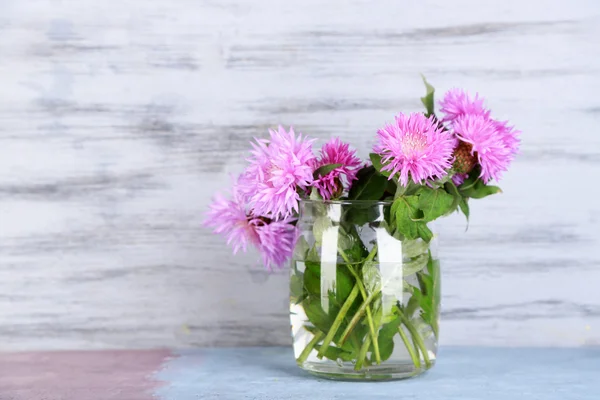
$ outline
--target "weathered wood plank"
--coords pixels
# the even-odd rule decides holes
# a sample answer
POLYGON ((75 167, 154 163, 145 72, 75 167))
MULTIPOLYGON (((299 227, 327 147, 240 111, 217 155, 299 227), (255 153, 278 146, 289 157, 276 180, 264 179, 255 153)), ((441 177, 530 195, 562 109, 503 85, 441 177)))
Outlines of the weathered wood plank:
POLYGON ((431 0, 417 3, 349 1, 286 3, 227 1, 120 1, 119 5, 95 0, 52 2, 7 0, 0 2, 0 349, 288 344, 286 272, 268 276, 251 257, 232 257, 221 241, 199 226, 212 192, 225 189, 229 173, 240 171, 249 139, 282 122, 321 139, 337 135, 349 140, 366 156, 376 128, 401 109, 416 110, 423 90, 418 73, 423 72, 441 90, 460 85, 485 94, 498 117, 509 118, 524 131, 522 153, 502 183, 505 194, 473 206, 473 217, 466 235, 462 219, 452 217, 441 225, 445 300, 444 343, 577 345, 600 344, 600 298, 595 284, 600 278, 598 202, 592 179, 600 173, 600 138, 598 134, 600 73, 600 5, 593 1, 547 2, 488 1, 485 7, 467 0, 441 5, 431 0))

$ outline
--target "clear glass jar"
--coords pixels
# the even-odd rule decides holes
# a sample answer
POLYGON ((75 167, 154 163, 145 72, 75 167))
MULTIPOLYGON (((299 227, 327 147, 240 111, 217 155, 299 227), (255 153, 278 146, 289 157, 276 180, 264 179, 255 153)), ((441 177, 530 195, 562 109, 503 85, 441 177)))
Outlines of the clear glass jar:
POLYGON ((437 350, 440 300, 440 271, 436 251, 437 235, 428 243, 421 239, 407 240, 395 231, 390 220, 391 202, 356 201, 302 201, 298 223, 299 237, 291 264, 290 297, 290 316, 295 357, 299 366, 305 370, 323 377, 337 379, 378 380, 399 379, 419 375, 435 364, 437 350))

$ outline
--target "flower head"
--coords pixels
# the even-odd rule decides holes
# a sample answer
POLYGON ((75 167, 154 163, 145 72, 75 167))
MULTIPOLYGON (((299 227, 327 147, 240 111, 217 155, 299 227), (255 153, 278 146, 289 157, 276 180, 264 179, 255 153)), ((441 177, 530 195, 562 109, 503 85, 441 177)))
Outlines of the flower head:
POLYGON ((502 172, 506 171, 510 163, 514 158, 518 150, 519 142, 518 136, 520 132, 509 126, 504 122, 500 122, 483 116, 471 115, 465 115, 455 121, 453 125, 455 134, 461 141, 471 145, 471 154, 476 156, 478 163, 481 167, 481 177, 486 184, 492 179, 499 180, 502 172))
POLYGON ((460 174, 467 174, 474 168, 477 163, 477 158, 473 155, 472 148, 473 147, 470 143, 459 141, 458 145, 454 150, 454 158, 453 167, 456 172, 460 174))
POLYGON ((296 227, 290 223, 294 219, 287 219, 279 221, 271 221, 268 223, 262 222, 262 225, 257 223, 256 230, 259 240, 258 248, 262 256, 264 265, 270 270, 274 267, 281 268, 292 256, 298 234, 296 227))
POLYGON ((216 194, 212 202, 209 206, 204 223, 205 226, 213 228, 213 232, 227 237, 227 244, 233 244, 234 254, 241 250, 246 251, 248 243, 255 244, 259 241, 255 228, 255 224, 250 223, 251 218, 248 217, 242 198, 244 196, 240 193, 238 185, 234 185, 233 194, 233 199, 229 199, 219 193, 216 194))
POLYGON ((356 179, 357 170, 362 166, 361 160, 356 155, 356 151, 350 149, 349 144, 342 142, 337 136, 323 145, 320 151, 320 157, 315 163, 315 170, 325 165, 336 164, 341 165, 324 175, 319 177, 313 182, 313 186, 317 188, 320 194, 325 200, 329 200, 343 190, 343 185, 347 186, 356 179))
POLYGON ((441 178, 447 174, 447 169, 451 166, 452 154, 456 141, 451 134, 440 127, 433 117, 428 118, 420 113, 413 113, 408 115, 400 114, 395 117, 395 123, 387 125, 377 132, 378 142, 374 147, 374 152, 382 156, 383 170, 392 172, 390 178, 399 172, 400 174, 399 181, 405 187, 410 179, 414 182, 420 184, 427 179, 434 178, 441 178))
POLYGON ((451 89, 446 93, 444 97, 440 102, 440 111, 445 114, 445 115, 442 121, 452 123, 462 116, 466 115, 481 116, 488 118, 490 113, 484 106, 484 99, 480 98, 477 93, 472 100, 468 93, 461 89, 451 89))
POLYGON ((274 219, 286 218, 291 215, 294 210, 298 211, 299 189, 305 190, 312 182, 313 165, 315 157, 312 152, 312 141, 301 135, 296 136, 292 128, 287 133, 281 125, 277 131, 270 130, 270 140, 263 140, 257 139, 253 146, 252 156, 249 160, 250 164, 242 178, 242 191, 247 197, 253 209, 254 214, 268 216, 274 219))
POLYGON ((291 224, 294 220, 290 218, 278 221, 271 220, 264 217, 260 217, 247 213, 244 198, 236 184, 233 191, 233 199, 228 199, 219 194, 209 206, 209 210, 206 215, 205 225, 212 228, 214 232, 227 237, 227 243, 233 245, 234 254, 241 250, 246 251, 248 244, 255 246, 261 253, 264 265, 270 270, 274 267, 281 268, 286 261, 291 257, 297 236, 297 229, 291 224))

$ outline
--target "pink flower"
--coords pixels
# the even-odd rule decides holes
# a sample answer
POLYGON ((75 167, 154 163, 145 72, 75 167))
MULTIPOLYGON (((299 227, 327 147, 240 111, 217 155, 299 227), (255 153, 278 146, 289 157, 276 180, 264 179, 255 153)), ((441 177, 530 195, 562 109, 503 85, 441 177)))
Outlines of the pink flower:
POLYGON ((219 193, 209 207, 204 224, 208 227, 213 228, 213 232, 220 234, 227 238, 227 244, 233 245, 234 254, 241 250, 246 252, 248 244, 255 246, 261 253, 264 265, 270 270, 274 267, 281 268, 292 255, 297 235, 296 227, 290 223, 295 220, 291 219, 275 221, 248 214, 245 208, 243 198, 236 184, 233 191, 233 199, 227 199, 219 193))
POLYGON ((277 221, 271 221, 267 223, 262 222, 262 226, 257 223, 256 230, 260 244, 258 247, 262 255, 264 265, 271 271, 274 267, 281 269, 284 265, 292 256, 298 235, 298 232, 294 225, 289 224, 294 221, 292 219, 277 221))
POLYGON ((241 190, 248 198, 254 214, 267 216, 274 219, 285 218, 298 211, 298 202, 300 198, 298 190, 305 190, 312 182, 313 165, 315 157, 312 152, 312 144, 314 140, 303 138, 301 134, 296 137, 292 128, 287 133, 281 125, 277 131, 270 130, 270 140, 263 140, 257 139, 253 146, 252 156, 249 160, 250 164, 245 172, 241 181, 241 190))
POLYGON ((313 182, 313 186, 317 188, 322 198, 326 200, 336 197, 336 193, 341 193, 344 185, 348 187, 352 181, 356 180, 356 175, 362 164, 360 159, 356 155, 356 151, 350 149, 349 144, 343 142, 337 137, 324 144, 320 151, 320 158, 315 163, 314 169, 330 164, 341 164, 341 165, 325 175, 320 177, 313 182))
POLYGON ((454 121, 454 127, 455 135, 462 141, 472 145, 471 154, 476 155, 478 163, 481 167, 481 172, 480 176, 486 184, 492 179, 499 180, 502 172, 507 171, 509 165, 518 151, 519 143, 518 135, 521 133, 510 126, 505 122, 500 122, 486 117, 488 116, 466 115, 454 121))
POLYGON ((473 100, 468 93, 461 89, 452 89, 445 93, 444 97, 440 102, 440 111, 446 115, 441 121, 453 123, 457 119, 464 115, 482 116, 488 118, 491 113, 484 106, 484 98, 479 98, 479 94, 476 94, 473 100))
POLYGON ((256 244, 259 240, 255 230, 254 224, 251 224, 245 208, 241 200, 242 196, 239 192, 237 186, 234 186, 233 193, 233 199, 227 199, 221 193, 216 194, 206 214, 205 226, 213 228, 214 233, 221 234, 227 238, 227 244, 232 244, 235 255, 240 249, 246 252, 248 243, 256 244))
POLYGON ((383 171, 392 171, 390 178, 400 172, 399 182, 405 187, 410 179, 416 183, 420 184, 427 179, 440 178, 447 174, 447 169, 451 167, 452 155, 456 141, 450 132, 446 131, 439 127, 433 116, 429 118, 420 113, 414 113, 407 115, 401 113, 395 117, 395 123, 387 125, 377 132, 378 142, 374 147, 374 152, 382 156, 383 171))

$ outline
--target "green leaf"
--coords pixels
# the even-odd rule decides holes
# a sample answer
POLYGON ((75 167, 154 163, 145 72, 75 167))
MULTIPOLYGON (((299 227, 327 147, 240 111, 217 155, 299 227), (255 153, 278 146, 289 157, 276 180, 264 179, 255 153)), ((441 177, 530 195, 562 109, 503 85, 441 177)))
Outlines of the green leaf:
POLYGON ((418 224, 418 234, 421 239, 428 243, 432 240, 433 236, 432 232, 424 222, 418 224))
POLYGON ((312 262, 318 261, 320 260, 320 256, 317 250, 316 244, 316 242, 306 254, 305 261, 314 261, 312 262))
POLYGON ((303 297, 304 281, 303 275, 300 271, 295 273, 290 276, 290 294, 291 300, 294 304, 298 304, 303 297))
POLYGON ((416 311, 419 306, 421 301, 422 295, 421 291, 417 288, 413 287, 412 294, 404 310, 405 315, 409 318, 413 318, 412 317, 416 311))
POLYGON ((304 287, 308 294, 308 295, 320 298, 321 289, 320 286, 320 264, 316 262, 305 261, 305 268, 303 280, 304 287))
MULTIPOLYGON (((410 261, 403 263, 403 276, 406 277, 411 275, 422 270, 426 267, 429 257, 427 253, 415 257, 410 261)), ((426 244, 423 240, 419 242, 426 244)))
POLYGON ((468 199, 462 198, 461 199, 459 202, 459 206, 461 210, 465 216, 468 222, 469 218, 470 211, 468 203, 468 199))
POLYGON ((337 168, 341 167, 343 165, 338 163, 336 164, 327 164, 320 167, 316 170, 313 173, 313 177, 314 179, 318 179, 319 177, 324 176, 328 174, 337 168))
POLYGON ((380 216, 378 208, 373 206, 370 202, 366 204, 357 204, 347 205, 345 209, 345 213, 343 216, 343 221, 348 224, 359 226, 378 220, 380 216))
POLYGON ((419 256, 427 253, 429 246, 427 243, 421 240, 405 240, 402 244, 402 252, 404 258, 411 258, 419 256))
POLYGON ((394 202, 391 210, 396 226, 397 231, 401 233, 406 239, 413 240, 421 237, 424 241, 428 242, 433 238, 433 234, 426 224, 423 211, 419 207, 419 196, 413 195, 411 196, 399 196, 394 202))
POLYGON ((444 184, 444 189, 454 198, 453 203, 451 207, 450 206, 451 210, 452 211, 456 210, 460 203, 460 202, 463 198, 455 184, 450 180, 444 184))
POLYGON ((396 182, 392 179, 391 178, 388 182, 386 189, 386 192, 390 194, 391 194, 391 196, 395 195, 396 192, 398 187, 396 182))
POLYGON ((440 273, 439 262, 438 260, 434 260, 430 252, 427 267, 427 274, 424 271, 417 273, 420 290, 415 289, 415 293, 419 292, 418 297, 419 301, 419 305, 422 311, 421 315, 424 321, 430 325, 436 337, 438 336, 438 321, 440 302, 440 273))
POLYGON ((336 267, 336 303, 340 306, 345 302, 353 288, 355 283, 355 279, 349 270, 347 266, 339 263, 336 267))
POLYGON ((326 230, 330 229, 333 225, 331 220, 328 215, 324 215, 315 218, 313 222, 313 233, 316 243, 320 245, 322 242, 323 235, 326 230))
POLYGON ((382 163, 381 159, 382 159, 381 155, 374 153, 370 153, 370 159, 372 163, 374 168, 382 175, 388 177, 391 175, 391 171, 382 171, 383 164, 382 163))
MULTIPOLYGON (((349 295, 354 286, 355 280, 353 276, 346 265, 338 264, 336 267, 336 280, 335 295, 330 298, 335 306, 341 306, 349 295)), ((305 269, 303 283, 306 290, 309 296, 320 299, 321 293, 321 266, 319 262, 304 261, 305 269)))
POLYGON ((486 197, 490 195, 503 192, 499 187, 490 185, 486 185, 480 178, 481 170, 481 166, 477 166, 469 173, 469 177, 458 187, 459 192, 463 197, 479 199, 486 197))
POLYGON ((502 192, 500 188, 496 186, 488 185, 484 184, 482 180, 478 180, 473 187, 462 193, 466 197, 478 199, 487 197, 487 196, 502 192))
POLYGON ((425 77, 421 75, 426 88, 426 95, 423 97, 421 97, 421 100, 426 109, 426 116, 429 117, 435 114, 434 109, 434 94, 435 88, 430 84, 429 84, 425 77))
POLYGON ((304 236, 300 236, 296 243, 293 253, 293 259, 296 260, 305 260, 310 249, 310 247, 304 236))
POLYGON ((396 316, 392 321, 388 323, 383 325, 379 332, 378 337, 378 342, 380 355, 382 361, 389 359, 393 352, 394 348, 394 343, 393 339, 401 323, 401 320, 399 316, 396 316))
POLYGON ((373 292, 381 290, 381 275, 379 269, 377 267, 378 263, 374 261, 366 261, 362 267, 363 283, 368 293, 373 293, 373 292))
POLYGON ((430 337, 433 333, 433 331, 432 326, 425 322, 421 316, 417 316, 410 321, 418 333, 421 337, 421 338, 426 339, 430 337))
POLYGON ((399 196, 394 202, 392 206, 392 211, 396 224, 397 230, 408 239, 415 239, 419 237, 418 226, 417 222, 423 219, 423 212, 418 209, 418 203, 419 201, 418 196, 399 196))
POLYGON ((349 192, 348 197, 351 200, 379 200, 384 194, 387 184, 387 178, 377 172, 373 166, 369 166, 358 171, 357 175, 357 179, 353 184, 349 192))
POLYGON ((307 325, 303 325, 304 329, 314 335, 315 335, 320 332, 322 332, 319 329, 313 326, 307 325))
MULTIPOLYGON (((325 357, 333 361, 337 361, 339 359, 349 362, 353 359, 353 353, 340 348, 329 346, 324 353, 325 357)), ((321 347, 320 345, 315 345, 315 349, 320 352, 321 347)))
POLYGON ((454 197, 443 189, 434 189, 427 187, 423 187, 419 192, 419 201, 418 206, 423 212, 425 221, 432 221, 453 211, 454 197))
POLYGON ((318 329, 323 332, 328 332, 333 322, 333 318, 329 314, 324 311, 322 307, 320 298, 311 296, 304 299, 303 303, 302 301, 303 308, 310 322, 318 329))
POLYGON ((347 241, 351 244, 345 248, 344 251, 350 262, 351 263, 358 263, 362 262, 364 258, 369 253, 362 241, 355 225, 344 222, 342 227, 345 233, 346 237, 345 241, 347 241))

